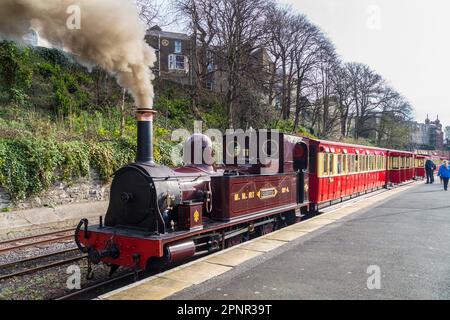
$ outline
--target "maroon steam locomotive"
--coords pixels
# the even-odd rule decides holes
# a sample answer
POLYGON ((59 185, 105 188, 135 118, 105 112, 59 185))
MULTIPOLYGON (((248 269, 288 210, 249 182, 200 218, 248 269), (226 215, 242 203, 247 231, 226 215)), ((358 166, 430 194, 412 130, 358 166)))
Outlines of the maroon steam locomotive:
MULTIPOLYGON (((90 226, 86 219, 81 220, 76 231, 75 240, 81 251, 87 253, 89 261, 95 264, 101 262, 111 265, 113 271, 119 266, 142 270, 151 265, 162 265, 183 261, 196 255, 212 252, 241 242, 253 237, 268 233, 282 226, 296 222, 308 209, 308 143, 304 138, 277 134, 277 144, 273 133, 264 133, 268 143, 263 142, 262 134, 255 132, 253 142, 244 139, 242 150, 235 155, 238 135, 231 137, 232 144, 224 147, 224 152, 233 151, 232 161, 218 168, 203 163, 187 165, 177 169, 156 165, 153 160, 152 139, 152 127, 154 112, 150 110, 138 110, 138 146, 136 163, 125 166, 115 173, 111 188, 110 203, 103 223, 102 218, 98 225, 90 226), (255 142, 262 145, 254 155, 249 154, 250 144, 255 142), (262 149, 269 153, 270 161, 261 161, 262 149)), ((212 151, 212 141, 204 135, 194 135, 188 142, 190 146, 200 141, 202 153, 212 151)))
MULTIPOLYGON (((150 266, 161 266, 181 262, 198 255, 210 253, 271 232, 281 227, 298 222, 310 209, 314 211, 321 205, 384 187, 392 183, 402 183, 413 179, 414 157, 412 153, 402 152, 316 140, 269 131, 256 131, 251 134, 226 134, 223 152, 227 159, 224 164, 218 167, 206 164, 203 160, 198 164, 191 164, 175 169, 157 165, 153 161, 152 133, 154 110, 141 109, 137 111, 138 129, 137 161, 122 168, 115 173, 111 188, 110 201, 104 222, 91 226, 86 219, 81 220, 75 232, 75 240, 80 250, 88 255, 89 261, 95 264, 102 262, 110 265, 112 273, 120 266, 142 271, 150 266)), ((212 141, 204 135, 196 134, 187 141, 188 149, 200 144, 202 154, 212 158, 212 141)))

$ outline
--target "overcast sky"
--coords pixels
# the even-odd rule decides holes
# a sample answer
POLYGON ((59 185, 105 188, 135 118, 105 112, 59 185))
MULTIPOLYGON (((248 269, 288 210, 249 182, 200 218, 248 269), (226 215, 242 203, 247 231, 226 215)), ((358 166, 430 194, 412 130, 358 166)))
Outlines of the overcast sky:
POLYGON ((379 73, 410 101, 414 108, 416 119, 422 123, 428 113, 433 121, 438 114, 445 127, 450 124, 450 0, 283 0, 284 3, 289 3, 300 12, 305 14, 326 33, 335 45, 338 52, 345 61, 354 61, 368 64, 379 73))

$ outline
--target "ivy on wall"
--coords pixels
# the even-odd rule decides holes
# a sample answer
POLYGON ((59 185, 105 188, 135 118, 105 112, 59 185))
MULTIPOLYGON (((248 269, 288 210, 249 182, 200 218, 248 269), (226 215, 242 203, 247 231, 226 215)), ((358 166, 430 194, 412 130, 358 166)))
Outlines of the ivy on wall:
MULTIPOLYGON (((105 183, 110 182, 113 173, 121 167, 133 161, 135 157, 135 144, 128 139, 119 139, 112 141, 101 142, 91 141, 65 141, 61 142, 47 139, 33 138, 19 138, 15 139, 0 139, 0 186, 4 187, 11 195, 14 201, 22 200, 29 196, 39 194, 45 191, 57 181, 70 181, 76 178, 87 177, 91 168, 97 169, 105 183)), ((158 163, 170 165, 170 149, 165 142, 157 142, 155 146, 155 158, 158 163)))

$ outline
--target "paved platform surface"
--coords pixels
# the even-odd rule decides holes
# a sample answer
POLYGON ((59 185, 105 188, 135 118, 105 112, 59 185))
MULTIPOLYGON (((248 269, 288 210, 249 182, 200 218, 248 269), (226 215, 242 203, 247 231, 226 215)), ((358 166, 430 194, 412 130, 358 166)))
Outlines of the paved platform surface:
POLYGON ((421 183, 416 183, 348 202, 336 208, 326 209, 324 214, 257 239, 184 265, 101 296, 98 299, 118 300, 137 299, 264 299, 391 298, 440 298, 449 297, 450 256, 447 247, 450 242, 450 197, 436 186, 426 186, 421 183), (378 265, 381 270, 381 290, 368 290, 366 284, 369 276, 366 272, 370 265, 378 265), (430 210, 423 212, 423 199, 437 199, 430 210))
POLYGON ((0 212, 0 240, 12 237, 16 237, 21 234, 31 231, 39 233, 45 232, 50 230, 74 226, 83 218, 87 218, 96 223, 100 215, 104 215, 107 209, 108 201, 99 201, 97 202, 89 202, 72 204, 59 206, 55 208, 38 208, 19 211, 5 212, 0 212))
MULTIPOLYGON (((450 299, 450 192, 444 192, 440 184, 426 185, 422 183, 381 202, 375 198, 369 207, 354 214, 343 218, 269 253, 220 276, 214 278, 202 284, 187 288, 169 298, 174 299, 228 299, 232 300, 245 299, 450 299), (375 273, 367 274, 368 266, 377 266, 381 272, 380 289, 369 290, 367 286, 368 278, 375 273)), ((340 212, 327 214, 323 218, 334 219, 340 212)), ((294 227, 290 231, 302 231, 300 226, 294 227)), ((369 281, 372 285, 377 282, 369 281)))

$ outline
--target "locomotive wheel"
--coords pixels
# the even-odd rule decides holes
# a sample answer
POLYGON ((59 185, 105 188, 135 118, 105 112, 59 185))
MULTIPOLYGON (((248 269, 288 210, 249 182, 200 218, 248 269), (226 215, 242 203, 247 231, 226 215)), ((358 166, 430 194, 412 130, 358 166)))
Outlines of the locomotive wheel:
POLYGON ((244 243, 244 239, 243 235, 239 235, 232 238, 226 240, 225 246, 226 248, 230 248, 231 247, 242 243, 243 241, 244 243))
POLYGON ((269 223, 260 227, 260 232, 259 232, 261 236, 264 235, 268 234, 274 231, 275 231, 275 224, 273 223, 269 223))
POLYGON ((158 272, 165 270, 165 268, 167 268, 169 264, 166 258, 162 257, 162 258, 151 257, 153 258, 148 259, 146 266, 146 269, 147 271, 158 272))

